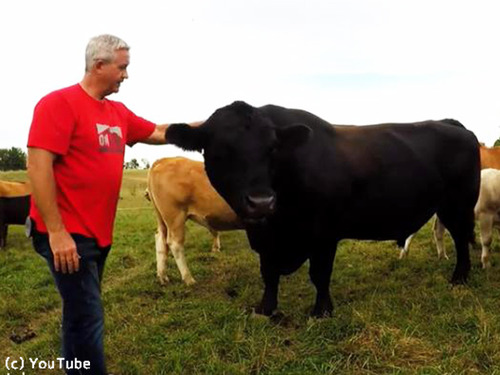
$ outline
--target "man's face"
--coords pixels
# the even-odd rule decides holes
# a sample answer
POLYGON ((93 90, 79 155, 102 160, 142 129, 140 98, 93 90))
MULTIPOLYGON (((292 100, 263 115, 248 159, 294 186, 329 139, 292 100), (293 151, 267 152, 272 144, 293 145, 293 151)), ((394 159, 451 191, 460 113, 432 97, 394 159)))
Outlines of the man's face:
POLYGON ((115 51, 115 58, 110 62, 104 62, 101 66, 101 76, 103 80, 107 87, 105 95, 108 95, 112 93, 118 93, 120 86, 124 79, 128 78, 127 68, 129 64, 130 59, 129 52, 123 49, 115 51))

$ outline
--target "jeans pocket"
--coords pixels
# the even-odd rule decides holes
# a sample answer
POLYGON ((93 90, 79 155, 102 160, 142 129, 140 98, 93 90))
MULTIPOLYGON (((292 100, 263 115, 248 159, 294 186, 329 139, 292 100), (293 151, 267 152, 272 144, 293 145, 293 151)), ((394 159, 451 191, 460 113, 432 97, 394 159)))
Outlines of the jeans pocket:
POLYGON ((33 247, 36 252, 43 257, 48 260, 52 260, 53 258, 52 252, 50 248, 50 245, 49 240, 47 235, 38 233, 34 233, 32 237, 32 241, 33 247))
POLYGON ((76 241, 76 244, 77 252, 82 262, 83 261, 87 261, 96 260, 101 254, 101 253, 95 241, 76 241))

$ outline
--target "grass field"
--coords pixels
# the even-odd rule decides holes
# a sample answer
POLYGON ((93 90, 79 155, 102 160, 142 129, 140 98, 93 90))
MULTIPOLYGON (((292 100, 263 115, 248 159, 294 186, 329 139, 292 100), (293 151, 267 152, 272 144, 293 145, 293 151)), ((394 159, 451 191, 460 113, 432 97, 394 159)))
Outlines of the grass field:
MULTIPOLYGON (((194 224, 188 224, 186 251, 188 264, 198 283, 190 287, 183 285, 173 259, 169 258, 168 273, 171 283, 163 288, 156 280, 154 237, 155 221, 151 206, 143 197, 146 180, 146 171, 126 171, 124 179, 115 228, 114 243, 104 276, 103 295, 106 313, 106 348, 109 370, 115 374, 375 374, 500 374, 500 265, 496 237, 492 257, 493 267, 486 272, 480 268, 480 249, 473 249, 471 256, 473 267, 468 285, 451 288, 449 281, 455 263, 451 242, 447 238, 447 247, 452 255, 450 261, 438 261, 428 224, 416 235, 408 258, 400 262, 394 242, 343 241, 338 248, 331 285, 331 292, 335 307, 333 318, 311 319, 309 315, 316 293, 308 278, 308 264, 291 276, 283 277, 280 285, 279 316, 269 319, 252 314, 252 308, 260 301, 263 285, 260 278, 257 255, 250 250, 244 232, 227 232, 222 235, 222 253, 210 253, 211 239, 208 231, 194 224)), ((53 360, 59 357, 60 301, 45 263, 33 250, 21 227, 11 227, 6 250, 0 251, 0 375, 6 375, 5 361, 7 357, 53 360)), ((24 180, 24 173, 0 173, 0 179, 24 180)), ((59 374, 55 371, 25 370, 25 374, 59 374)))

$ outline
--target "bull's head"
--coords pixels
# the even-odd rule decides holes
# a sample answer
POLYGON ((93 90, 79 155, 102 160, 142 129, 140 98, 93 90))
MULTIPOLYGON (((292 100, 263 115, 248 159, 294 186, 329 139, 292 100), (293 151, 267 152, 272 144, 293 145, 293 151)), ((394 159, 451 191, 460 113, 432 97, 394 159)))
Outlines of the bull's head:
POLYGON ((277 199, 273 184, 274 169, 278 159, 309 139, 310 128, 301 124, 276 125, 262 111, 243 102, 235 102, 230 105, 219 109, 200 127, 191 127, 185 124, 176 124, 169 127, 166 134, 167 141, 186 150, 203 152, 206 172, 213 186, 235 211, 246 223, 259 221, 270 215, 275 211, 277 199))

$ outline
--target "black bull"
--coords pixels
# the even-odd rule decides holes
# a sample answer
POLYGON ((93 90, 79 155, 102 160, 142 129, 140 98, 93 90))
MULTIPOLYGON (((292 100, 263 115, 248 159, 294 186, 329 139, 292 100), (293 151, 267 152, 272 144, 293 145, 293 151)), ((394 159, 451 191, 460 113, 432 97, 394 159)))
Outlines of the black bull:
POLYGON ((386 124, 367 126, 334 126, 308 112, 269 105, 256 108, 240 101, 217 110, 201 127, 191 128, 183 123, 169 126, 166 135, 168 141, 185 149, 203 151, 206 171, 214 187, 244 221, 251 247, 259 253, 265 292, 256 312, 270 315, 277 306, 279 276, 295 272, 308 258, 310 262, 310 277, 318 292, 312 315, 330 314, 333 309, 329 291, 329 286, 337 244, 342 239, 402 240, 415 232, 436 213, 449 231, 456 245, 457 261, 452 278, 453 283, 465 283, 470 267, 468 242, 473 238, 474 220, 473 210, 478 196, 480 180, 479 146, 476 137, 455 120, 430 121, 404 124, 386 124))
POLYGON ((8 230, 8 225, 16 224, 19 225, 24 225, 29 214, 31 195, 24 195, 26 196, 4 197, 0 197, 0 249, 6 246, 8 230))

